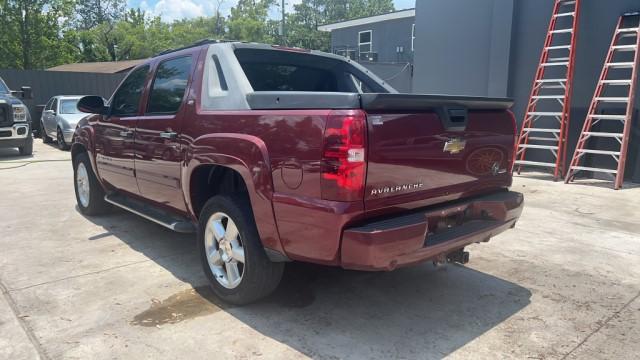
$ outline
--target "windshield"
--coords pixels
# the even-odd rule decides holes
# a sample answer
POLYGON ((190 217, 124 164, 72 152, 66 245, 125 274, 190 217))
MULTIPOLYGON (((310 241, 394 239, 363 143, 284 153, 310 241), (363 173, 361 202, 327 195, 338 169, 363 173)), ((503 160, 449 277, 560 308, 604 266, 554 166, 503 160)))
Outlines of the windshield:
POLYGON ((58 111, 62 114, 76 114, 81 112, 77 109, 77 107, 78 99, 74 99, 72 100, 61 100, 60 107, 60 111, 58 111))
POLYGON ((0 79, 0 94, 5 94, 10 92, 10 91, 6 85, 3 81, 4 80, 0 79))

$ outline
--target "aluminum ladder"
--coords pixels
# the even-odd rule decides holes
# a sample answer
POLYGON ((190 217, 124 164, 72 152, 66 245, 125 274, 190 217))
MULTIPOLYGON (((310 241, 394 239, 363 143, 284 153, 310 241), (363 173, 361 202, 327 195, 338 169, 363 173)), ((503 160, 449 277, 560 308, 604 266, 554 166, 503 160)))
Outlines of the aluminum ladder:
POLYGON ((531 166, 552 168, 555 181, 564 176, 566 157, 567 134, 569 125, 576 48, 581 0, 555 0, 553 12, 532 89, 521 130, 514 151, 514 169, 519 174, 523 166, 531 166), (529 160, 530 150, 537 151, 538 161, 529 160))
POLYGON ((640 11, 622 15, 619 19, 605 63, 580 136, 565 181, 567 183, 573 181, 577 173, 581 171, 610 174, 615 176, 614 189, 619 189, 623 186, 626 159, 631 131, 637 81, 637 68, 640 55, 638 50, 640 45, 640 11), (587 155, 592 156, 612 156, 617 165, 615 169, 581 166, 587 155), (614 123, 610 127, 617 130, 600 131, 593 129, 596 124, 602 125, 607 123, 614 123), (589 144, 590 140, 600 140, 604 143, 611 142, 605 149, 596 149, 597 144, 589 144), (621 110, 620 105, 625 105, 621 110))

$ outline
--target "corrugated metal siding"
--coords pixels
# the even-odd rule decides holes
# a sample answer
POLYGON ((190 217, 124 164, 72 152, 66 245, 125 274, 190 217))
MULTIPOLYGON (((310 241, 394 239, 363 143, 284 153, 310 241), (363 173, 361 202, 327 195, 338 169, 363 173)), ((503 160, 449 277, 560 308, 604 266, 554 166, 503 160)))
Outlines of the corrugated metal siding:
POLYGON ((412 30, 415 19, 415 17, 391 20, 346 28, 332 31, 331 38, 332 52, 347 47, 354 49, 358 49, 358 32, 372 30, 372 51, 378 53, 378 62, 397 62, 404 63, 413 61, 413 52, 411 48, 412 30), (398 46, 404 49, 404 53, 397 53, 398 46))
POLYGON ((97 95, 109 98, 120 82, 127 74, 109 74, 66 72, 54 72, 38 70, 10 70, 0 70, 0 76, 12 90, 18 90, 23 86, 29 86, 32 88, 34 99, 25 101, 30 108, 32 114, 35 114, 35 106, 39 105, 43 105, 52 97, 58 95, 97 95))

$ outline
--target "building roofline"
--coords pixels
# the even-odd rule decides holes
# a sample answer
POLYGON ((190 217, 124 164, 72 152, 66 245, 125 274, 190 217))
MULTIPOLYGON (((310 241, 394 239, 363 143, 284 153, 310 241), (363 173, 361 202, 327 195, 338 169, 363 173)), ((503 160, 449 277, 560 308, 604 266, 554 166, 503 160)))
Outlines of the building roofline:
POLYGON ((410 9, 406 9, 384 14, 360 18, 349 20, 346 21, 318 26, 318 30, 328 32, 339 29, 374 23, 391 20, 413 17, 415 17, 415 7, 410 9))
POLYGON ((60 65, 46 69, 46 71, 65 72, 94 73, 116 74, 119 73, 127 72, 141 63, 145 63, 146 59, 138 59, 134 60, 124 60, 112 62, 96 62, 74 63, 60 65))

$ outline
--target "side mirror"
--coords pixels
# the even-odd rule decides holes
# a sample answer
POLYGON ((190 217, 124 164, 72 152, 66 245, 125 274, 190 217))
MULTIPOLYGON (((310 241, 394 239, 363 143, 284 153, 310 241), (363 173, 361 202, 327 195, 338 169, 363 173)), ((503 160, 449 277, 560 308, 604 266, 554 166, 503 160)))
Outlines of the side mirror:
POLYGON ((104 99, 99 96, 84 96, 78 101, 77 106, 78 110, 85 113, 97 114, 106 115, 108 109, 105 105, 104 99))
POLYGON ((23 86, 22 88, 21 86, 22 99, 33 99, 33 95, 32 88, 27 86, 23 86))

